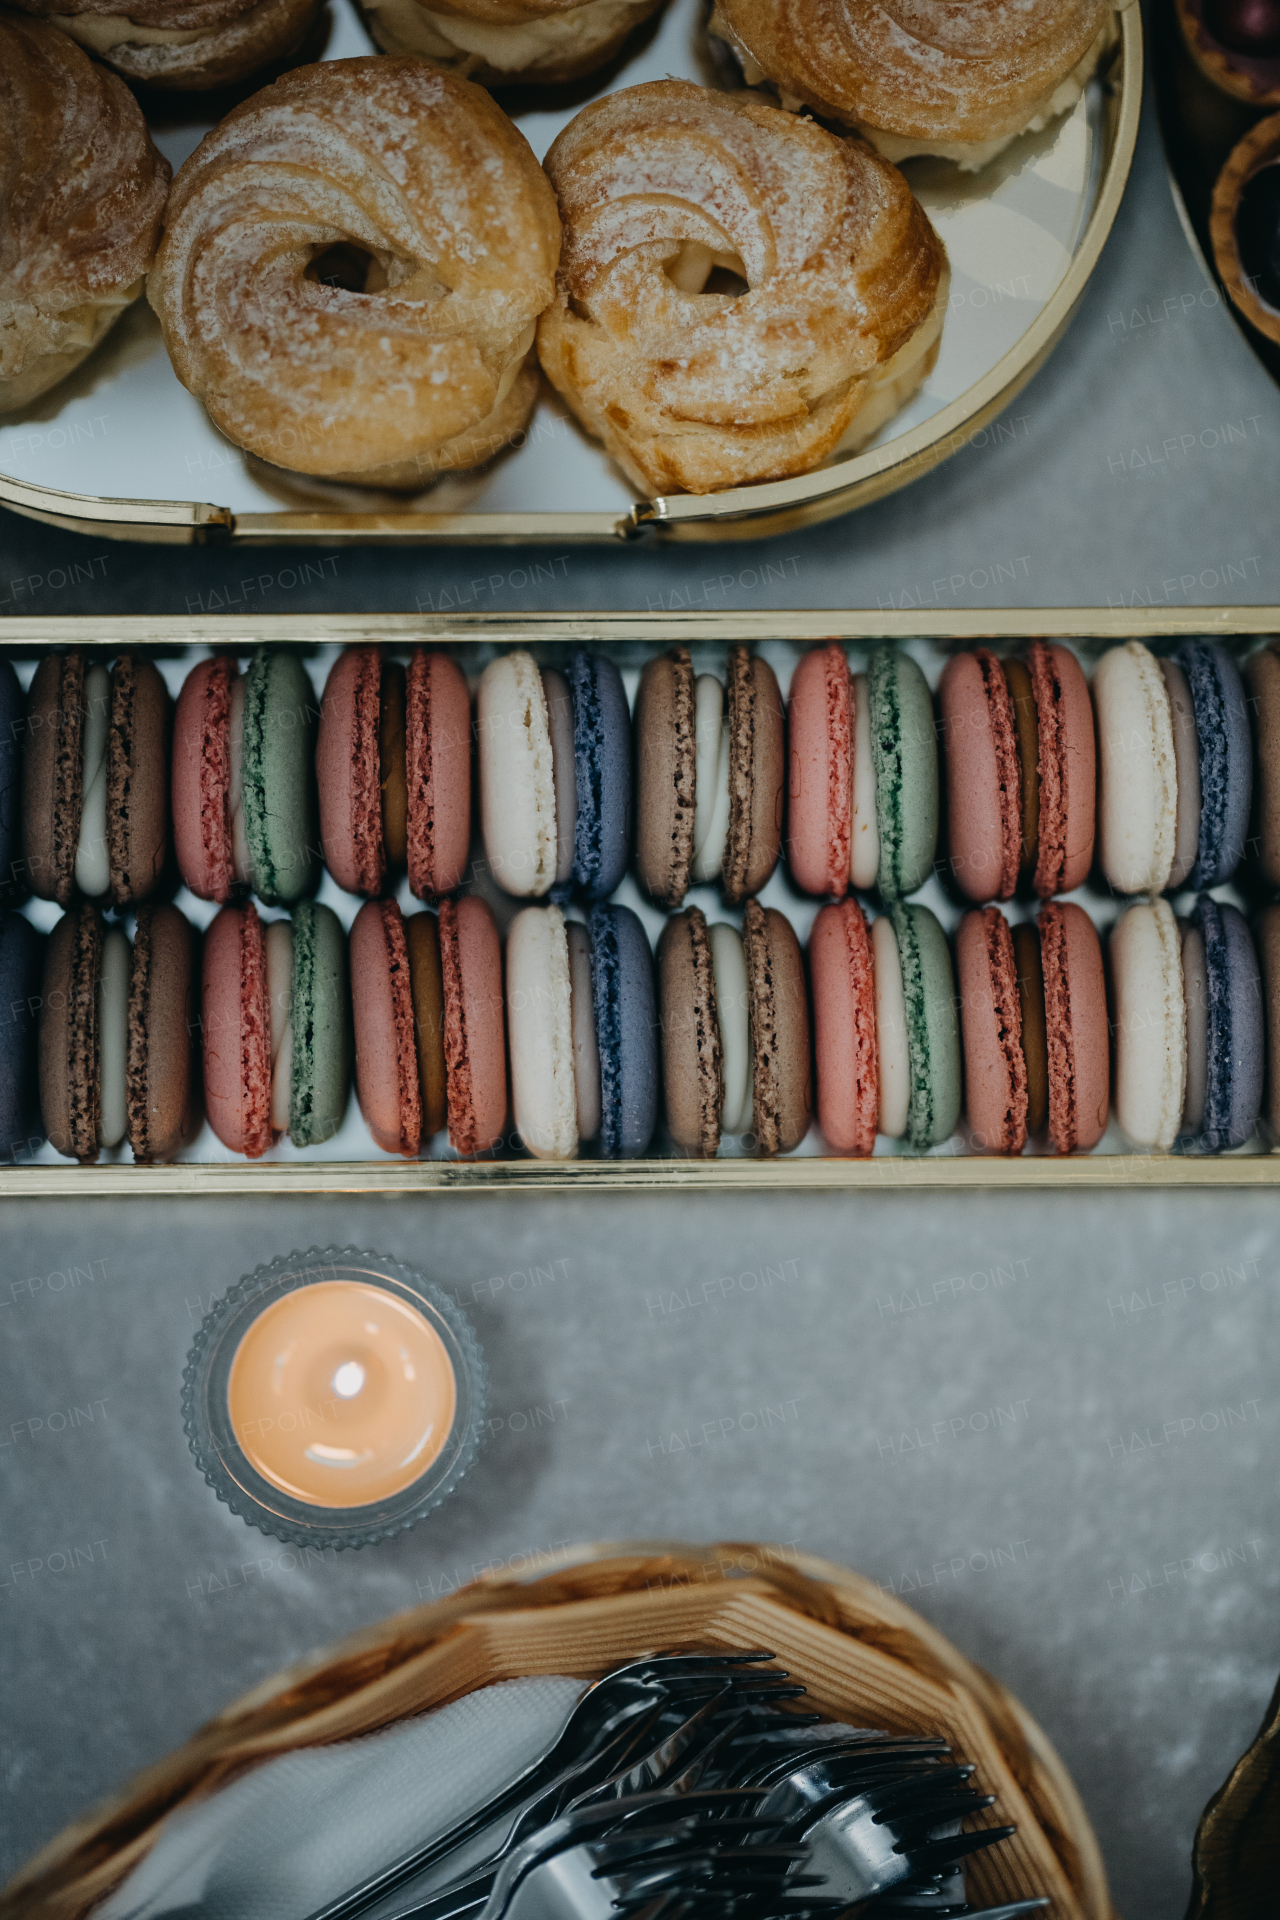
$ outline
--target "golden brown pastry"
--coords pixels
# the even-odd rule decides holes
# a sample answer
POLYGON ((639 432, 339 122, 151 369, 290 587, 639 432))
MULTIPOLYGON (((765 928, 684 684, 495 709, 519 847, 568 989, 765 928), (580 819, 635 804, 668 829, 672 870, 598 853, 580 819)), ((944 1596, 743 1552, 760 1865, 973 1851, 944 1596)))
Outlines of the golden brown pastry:
POLYGON ((174 180, 165 235, 147 285, 175 370, 229 439, 273 465, 328 478, 403 489, 424 486, 440 471, 477 465, 495 455, 525 423, 536 398, 535 322, 552 297, 560 236, 554 196, 527 142, 483 90, 414 58, 367 57, 297 68, 231 112, 201 143, 174 180))
POLYGON ((143 288, 143 276, 155 254, 172 169, 152 144, 139 108, 123 82, 93 64, 79 48, 53 27, 0 12, 0 414, 20 409, 65 377, 88 355, 143 288))
POLYGON ((18 5, 63 30, 91 53, 137 84, 176 90, 205 90, 241 80, 296 51, 323 0, 15 0, 18 5))
POLYGON ((862 132, 878 151, 897 163, 921 153, 939 156, 976 171, 1024 131, 1039 130, 1077 103, 1115 29, 1113 0, 716 0, 710 30, 736 51, 749 86, 770 80, 786 106, 805 106, 862 132))
POLYGON ((491 0, 379 0, 360 0, 365 19, 374 40, 388 53, 416 53, 485 85, 557 84, 588 74, 610 59, 638 25, 655 13, 665 0, 491 0))
POLYGON ((539 323, 539 353, 545 371, 586 429, 601 440, 634 484, 648 491, 708 491, 810 471, 856 429, 864 440, 920 385, 936 356, 943 306, 945 252, 901 175, 864 145, 744 96, 712 92, 681 80, 630 88, 586 107, 558 137, 544 163, 560 200, 565 240, 555 302, 539 323))

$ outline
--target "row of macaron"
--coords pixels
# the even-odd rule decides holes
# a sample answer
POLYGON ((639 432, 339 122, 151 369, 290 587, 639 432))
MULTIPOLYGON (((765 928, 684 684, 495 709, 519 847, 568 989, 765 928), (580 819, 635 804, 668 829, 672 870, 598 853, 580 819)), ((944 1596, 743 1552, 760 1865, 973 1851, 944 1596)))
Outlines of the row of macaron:
POLYGON ((449 654, 419 647, 406 665, 367 644, 339 655, 318 698, 297 653, 259 649, 244 672, 224 653, 192 668, 173 707, 159 670, 145 657, 122 653, 109 668, 76 651, 46 656, 25 696, 9 663, 0 660, 0 875, 64 906, 77 897, 128 907, 163 887, 172 839, 182 879, 198 897, 221 903, 246 890, 286 906, 315 892, 322 861, 342 889, 376 898, 404 871, 415 896, 433 901, 460 888, 471 856, 474 761, 484 861, 500 887, 517 898, 608 899, 631 863, 655 903, 677 909, 692 884, 718 883, 733 906, 760 892, 785 849, 795 884, 817 897, 875 888, 886 903, 910 896, 936 870, 974 903, 1073 892, 1096 867, 1119 895, 1217 887, 1240 867, 1254 820, 1255 865, 1266 885, 1280 886, 1280 651, 1264 645, 1240 668, 1222 645, 1196 639, 1161 660, 1136 640, 1104 652, 1090 686, 1075 654, 1060 644, 1035 641, 1017 658, 981 648, 948 659, 935 697, 911 655, 882 644, 856 674, 836 642, 813 648, 797 664, 785 706, 771 665, 744 646, 729 647, 723 675, 696 672, 683 646, 649 659, 640 677, 633 717, 615 661, 580 648, 562 672, 518 648, 488 662, 475 689, 449 654), (936 857, 944 812, 946 857, 936 857))
MULTIPOLYGON (((268 921, 249 903, 223 906, 202 938, 173 904, 143 905, 132 936, 90 903, 73 904, 46 940, 20 912, 0 915, 0 1002, 10 1009, 0 1053, 0 1135, 13 1159, 43 1142, 85 1163, 127 1141, 138 1161, 169 1161, 194 1139, 204 1113, 225 1148, 257 1157, 287 1134, 297 1147, 321 1145, 343 1124, 353 1072, 360 1110, 378 1148, 414 1157, 444 1131, 457 1154, 527 1152, 567 1159, 592 1142, 603 1158, 635 1158, 651 1150, 662 1108, 674 1151, 711 1157, 731 1137, 766 1155, 794 1150, 816 1118, 829 1151, 869 1155, 881 1134, 922 1152, 952 1138, 965 1111, 970 1145, 990 1153, 1089 1151, 1114 1113, 1132 1146, 1216 1151, 1248 1142, 1263 1112, 1265 1059, 1280 1046, 1280 904, 1264 908, 1253 929, 1235 907, 1202 893, 1183 922, 1162 897, 1130 905, 1110 930, 1108 970, 1095 924, 1078 904, 1054 900, 1014 927, 997 905, 966 912, 953 949, 931 909, 902 901, 870 921, 852 896, 818 909, 805 954, 786 915, 749 898, 737 927, 690 907, 668 917, 654 956, 639 916, 615 902, 570 919, 558 904, 523 907, 502 940, 488 903, 468 895, 405 916, 391 898, 364 902, 347 935, 331 908, 309 900, 268 921)), ((1273 1075, 1267 1123, 1280 1129, 1280 1090, 1273 1075)))

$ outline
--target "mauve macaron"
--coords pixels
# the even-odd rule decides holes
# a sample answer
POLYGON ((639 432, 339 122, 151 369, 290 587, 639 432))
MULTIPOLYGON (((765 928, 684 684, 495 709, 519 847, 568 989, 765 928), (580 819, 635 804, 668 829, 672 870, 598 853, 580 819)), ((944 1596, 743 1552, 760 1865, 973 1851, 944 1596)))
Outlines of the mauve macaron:
POLYGON ((1103 959, 1097 932, 1087 914, 1074 903, 1053 901, 1043 906, 1038 917, 1045 1010, 1048 1080, 1048 1121, 1050 1142, 1058 1154, 1092 1149, 1106 1130, 1110 1107, 1110 1055, 1108 1013, 1103 959))
POLYGON ((1036 640, 1028 647, 1027 658, 1036 718, 1038 813, 1033 889, 1043 899, 1072 891, 1086 881, 1093 860, 1096 818, 1096 744, 1093 706, 1084 673, 1074 654, 1064 645, 1036 640))
POLYGON ((1022 1017, 1016 954, 1010 926, 999 908, 992 906, 965 914, 957 931, 956 956, 961 1023, 966 1111, 975 1146, 988 1153, 1017 1154, 1023 1151, 1028 1135, 1028 1072, 1022 1041, 1022 1017))
POLYGON ((973 901, 1010 900, 1017 886, 1022 850, 1021 775, 1015 714, 1004 669, 991 649, 981 648, 972 653, 957 653, 947 663, 940 682, 938 700, 946 773, 948 841, 951 871, 962 892, 973 901))
POLYGON ((879 1115, 879 1085, 874 967, 870 934, 863 910, 856 900, 849 898, 822 906, 814 921, 807 946, 812 997, 817 1086, 817 1119, 828 1145, 836 1153, 868 1155, 874 1150, 879 1115))
POLYGON ((321 840, 326 865, 339 886, 352 893, 375 895, 381 891, 389 866, 393 871, 404 862, 406 826, 405 684, 403 669, 372 645, 347 648, 330 669, 321 704, 316 749, 316 764, 321 840))
POLYGON ((439 924, 444 1004, 444 1040, 447 1069, 448 1128, 452 1144, 460 1154, 489 1152, 502 1137, 507 1115, 507 1079, 501 943, 491 909, 479 898, 465 897, 440 903, 439 924))
POLYGON ((356 1088, 362 1114, 376 1144, 386 1152, 416 1156, 422 1143, 423 1120, 409 958, 402 916, 394 900, 367 901, 356 916, 349 934, 350 975, 352 980, 356 1088))
POLYGON ((658 997, 661 1017, 662 1077, 667 1127, 676 1145, 686 1152, 712 1158, 719 1150, 723 1096, 723 1058, 710 931, 703 911, 693 906, 667 918, 657 949, 658 997))
POLYGON ((271 1119, 271 1019, 265 927, 252 904, 223 907, 205 932, 201 984, 201 1033, 206 1112, 216 1136, 230 1150, 258 1158, 275 1143, 271 1119))
POLYGON ((405 738, 407 785, 407 858, 410 889, 420 899, 434 899, 456 890, 465 876, 470 845, 472 790, 472 722, 470 694, 464 672, 449 656, 436 650, 418 647, 410 659, 405 690, 405 738))

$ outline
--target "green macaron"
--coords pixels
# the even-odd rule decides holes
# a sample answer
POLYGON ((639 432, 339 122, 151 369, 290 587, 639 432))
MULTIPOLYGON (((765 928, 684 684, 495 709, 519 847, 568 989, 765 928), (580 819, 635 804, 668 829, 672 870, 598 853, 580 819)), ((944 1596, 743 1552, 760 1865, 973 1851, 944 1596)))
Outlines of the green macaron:
POLYGON ((918 888, 931 873, 935 855, 939 812, 938 752, 932 698, 922 670, 910 656, 887 644, 872 651, 867 667, 879 850, 878 887, 889 904, 918 888))
POLYGON ((293 1034, 289 1111, 289 1135, 296 1146, 316 1145, 330 1138, 342 1123, 349 1094, 352 1056, 350 997, 348 987, 347 942, 341 924, 329 907, 304 901, 291 914, 293 943, 290 1018, 293 1034))
POLYGON ((291 904, 313 891, 320 873, 320 843, 315 764, 318 705, 311 683, 296 652, 258 649, 245 677, 242 759, 242 785, 245 825, 256 893, 267 904, 291 904))
POLYGON ((896 904, 892 917, 900 957, 909 1059, 909 1103, 906 1137, 910 1146, 920 1151, 949 1139, 959 1122, 962 1081, 960 1041, 952 963, 946 937, 936 916, 926 906, 896 904))

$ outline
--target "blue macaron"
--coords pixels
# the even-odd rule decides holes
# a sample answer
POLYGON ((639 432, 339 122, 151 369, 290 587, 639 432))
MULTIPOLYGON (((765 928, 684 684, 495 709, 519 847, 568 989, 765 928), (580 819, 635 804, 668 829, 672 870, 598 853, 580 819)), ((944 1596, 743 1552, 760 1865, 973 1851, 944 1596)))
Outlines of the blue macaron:
POLYGON ((45 1138, 40 1118, 37 1060, 37 1020, 40 998, 44 940, 33 925, 20 914, 0 911, 0 1161, 9 1162, 33 1153, 45 1138))
POLYGON ((1233 657, 1220 645, 1207 641, 1191 641, 1180 649, 1175 657, 1187 677, 1194 713, 1198 743, 1201 799, 1197 860, 1186 884, 1199 890, 1228 881, 1242 858, 1248 829, 1252 791, 1252 745, 1245 690, 1233 657))
POLYGON ((576 812, 573 882, 591 899, 604 899, 618 886, 626 870, 630 849, 632 792, 631 720, 624 686, 616 664, 608 658, 579 649, 569 662, 568 677, 572 702, 576 785, 576 812))
POLYGON ((26 699, 12 665, 7 659, 0 658, 0 898, 14 897, 26 891, 20 881, 20 804, 22 765, 21 747, 26 713, 26 699))
POLYGON ((1260 1114, 1264 1076, 1264 1018, 1260 971, 1248 925, 1240 911, 1205 894, 1198 899, 1190 921, 1200 931, 1204 944, 1207 1045, 1203 1126, 1194 1144, 1210 1152, 1242 1146, 1253 1134, 1260 1114))
POLYGON ((595 907, 589 918, 592 983, 601 1077, 601 1153, 606 1158, 631 1158, 645 1153, 656 1126, 660 1094, 659 1033, 652 953, 642 924, 633 910, 617 904, 595 907))

